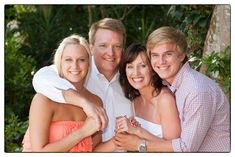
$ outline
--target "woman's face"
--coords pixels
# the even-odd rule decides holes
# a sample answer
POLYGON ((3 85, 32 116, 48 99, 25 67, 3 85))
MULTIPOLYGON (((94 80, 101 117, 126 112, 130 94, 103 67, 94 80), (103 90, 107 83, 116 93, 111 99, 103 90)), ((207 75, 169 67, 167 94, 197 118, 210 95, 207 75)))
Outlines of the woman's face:
POLYGON ((144 53, 146 52, 141 52, 133 62, 127 64, 126 67, 126 72, 127 78, 129 82, 135 89, 140 90, 147 86, 149 86, 151 82, 151 66, 148 62, 148 59, 146 55, 144 53))
POLYGON ((71 45, 67 45, 64 50, 63 53, 61 60, 61 70, 64 77, 66 79, 72 83, 76 86, 78 84, 83 85, 86 76, 88 72, 89 66, 89 58, 88 54, 86 50, 82 45, 76 44, 69 44, 71 45))

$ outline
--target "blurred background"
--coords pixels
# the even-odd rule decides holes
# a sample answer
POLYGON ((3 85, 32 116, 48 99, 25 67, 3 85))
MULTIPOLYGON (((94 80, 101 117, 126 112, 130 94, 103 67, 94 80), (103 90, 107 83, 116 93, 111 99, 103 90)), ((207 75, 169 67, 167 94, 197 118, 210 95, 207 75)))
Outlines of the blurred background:
POLYGON ((127 33, 127 42, 126 47, 133 42, 141 42, 145 44, 147 38, 150 33, 157 28, 165 25, 176 27, 184 32, 188 40, 190 53, 189 56, 191 65, 197 70, 205 74, 218 82, 226 94, 230 102, 231 80, 231 55, 230 51, 231 39, 231 5, 5 5, 4 37, 5 83, 4 132, 5 152, 20 152, 22 149, 22 139, 28 125, 28 116, 31 100, 35 93, 32 86, 32 80, 33 76, 38 69, 44 66, 51 64, 53 55, 60 41, 65 37, 74 33, 82 35, 88 39, 88 31, 92 23, 106 17, 120 19, 126 27, 127 33))

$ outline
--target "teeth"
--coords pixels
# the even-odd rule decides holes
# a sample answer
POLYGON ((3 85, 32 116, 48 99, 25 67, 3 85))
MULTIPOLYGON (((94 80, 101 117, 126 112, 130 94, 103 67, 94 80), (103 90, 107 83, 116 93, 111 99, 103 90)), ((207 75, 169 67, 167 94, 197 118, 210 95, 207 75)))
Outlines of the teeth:
POLYGON ((111 58, 106 58, 105 60, 110 62, 114 62, 115 59, 111 58))
POLYGON ((143 78, 133 78, 131 79, 135 82, 139 82, 143 81, 143 78))
POLYGON ((161 70, 165 70, 169 67, 157 67, 161 70))
POLYGON ((80 73, 78 72, 73 72, 75 71, 72 72, 71 70, 71 74, 77 75, 78 74, 80 73))

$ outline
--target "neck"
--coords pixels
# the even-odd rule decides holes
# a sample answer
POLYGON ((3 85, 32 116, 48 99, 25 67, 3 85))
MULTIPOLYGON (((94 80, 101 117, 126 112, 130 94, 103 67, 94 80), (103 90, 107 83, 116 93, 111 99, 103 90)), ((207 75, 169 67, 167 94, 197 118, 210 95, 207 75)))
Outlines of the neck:
POLYGON ((150 86, 146 87, 147 88, 140 90, 142 91, 138 91, 140 92, 140 96, 143 102, 143 104, 148 104, 151 100, 153 98, 153 94, 154 88, 151 86, 150 86))
POLYGON ((117 72, 116 70, 112 72, 106 71, 99 72, 102 73, 109 82, 111 81, 117 72))
POLYGON ((78 92, 79 90, 79 92, 84 90, 85 89, 84 84, 85 83, 76 83, 78 84, 73 84, 74 86, 77 90, 78 92))

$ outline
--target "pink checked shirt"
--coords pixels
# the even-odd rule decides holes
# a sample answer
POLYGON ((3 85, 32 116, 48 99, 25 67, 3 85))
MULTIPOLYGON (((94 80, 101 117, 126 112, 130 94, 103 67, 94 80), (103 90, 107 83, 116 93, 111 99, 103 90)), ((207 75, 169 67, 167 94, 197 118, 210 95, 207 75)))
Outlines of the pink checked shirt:
POLYGON ((176 101, 181 121, 182 132, 180 138, 172 140, 173 148, 175 152, 230 152, 231 147, 230 144, 230 106, 226 97, 223 92, 220 88, 214 81, 202 74, 190 68, 188 61, 183 66, 177 75, 173 83, 169 87, 174 94, 175 92, 176 101))

